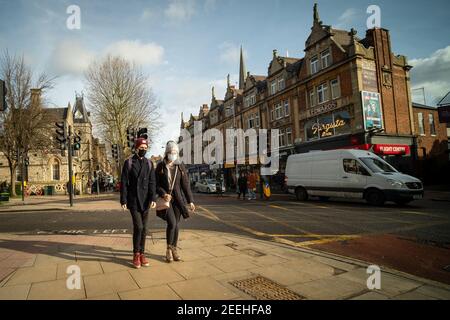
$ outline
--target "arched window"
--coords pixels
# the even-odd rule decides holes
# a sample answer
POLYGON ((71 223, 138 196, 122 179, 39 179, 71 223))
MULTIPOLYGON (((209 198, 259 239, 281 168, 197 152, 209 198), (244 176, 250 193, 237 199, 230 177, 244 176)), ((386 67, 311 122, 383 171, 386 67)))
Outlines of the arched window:
POLYGON ((52 179, 55 181, 59 181, 60 179, 60 163, 56 160, 54 160, 52 166, 52 179))

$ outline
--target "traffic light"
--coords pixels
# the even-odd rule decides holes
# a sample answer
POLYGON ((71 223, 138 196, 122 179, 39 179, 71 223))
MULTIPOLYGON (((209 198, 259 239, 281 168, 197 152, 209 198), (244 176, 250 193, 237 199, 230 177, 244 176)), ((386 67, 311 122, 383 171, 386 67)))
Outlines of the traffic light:
POLYGON ((6 100, 6 96, 7 92, 6 85, 5 81, 1 80, 0 81, 0 111, 6 111, 7 107, 6 100))
POLYGON ((113 144, 115 145, 112 145, 112 155, 113 159, 117 162, 119 159, 118 149, 118 145, 117 144, 113 144))
POLYGON ((79 135, 75 135, 74 137, 73 146, 73 150, 75 150, 76 151, 81 149, 81 137, 79 135))
POLYGON ((128 128, 127 131, 127 144, 130 149, 134 149, 134 143, 136 136, 136 130, 133 128, 128 128))
POLYGON ((25 157, 27 158, 24 158, 24 164, 27 168, 29 165, 29 157, 25 157))
POLYGON ((55 123, 56 127, 57 127, 56 131, 57 137, 56 135, 56 140, 59 142, 61 151, 63 151, 67 149, 67 135, 66 124, 65 122, 59 123, 55 123))
POLYGON ((142 138, 148 139, 148 132, 147 128, 140 128, 138 132, 138 133, 137 137, 139 138, 143 137, 142 138))

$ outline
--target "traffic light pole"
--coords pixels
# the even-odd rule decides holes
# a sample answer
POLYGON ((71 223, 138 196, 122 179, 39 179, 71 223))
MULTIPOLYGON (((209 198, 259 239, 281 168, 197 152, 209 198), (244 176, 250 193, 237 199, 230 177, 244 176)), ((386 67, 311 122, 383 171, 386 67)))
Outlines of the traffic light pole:
POLYGON ((72 128, 69 124, 68 129, 68 137, 67 141, 68 153, 68 162, 69 180, 68 187, 69 197, 70 207, 73 207, 73 177, 72 156, 72 145, 71 141, 72 137, 72 128))
POLYGON ((23 154, 19 152, 20 158, 21 173, 21 177, 22 195, 22 202, 26 201, 25 200, 25 171, 24 156, 23 154))

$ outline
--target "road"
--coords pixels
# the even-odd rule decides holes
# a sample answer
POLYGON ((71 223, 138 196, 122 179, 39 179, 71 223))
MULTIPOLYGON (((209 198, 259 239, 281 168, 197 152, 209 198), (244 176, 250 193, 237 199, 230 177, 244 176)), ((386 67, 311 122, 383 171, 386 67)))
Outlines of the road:
MULTIPOLYGON (((299 247, 308 247, 360 259, 450 284, 450 246, 450 202, 420 200, 406 206, 388 205, 381 207, 372 207, 363 202, 355 202, 338 200, 323 202, 316 200, 301 203, 288 195, 276 196, 270 201, 242 201, 229 196, 219 197, 215 195, 195 195, 199 213, 194 217, 182 222, 182 229, 211 230, 246 235, 299 247)), ((96 211, 64 211, 0 213, 0 232, 41 233, 131 233, 131 220, 129 214, 120 210, 100 209, 96 211)), ((150 232, 163 229, 165 223, 152 214, 149 222, 150 232)))

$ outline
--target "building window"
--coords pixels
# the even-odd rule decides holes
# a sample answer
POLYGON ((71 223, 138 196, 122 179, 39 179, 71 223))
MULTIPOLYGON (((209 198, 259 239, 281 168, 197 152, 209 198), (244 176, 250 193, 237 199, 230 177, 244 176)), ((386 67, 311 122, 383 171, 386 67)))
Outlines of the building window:
POLYGON ((260 127, 260 123, 259 114, 258 111, 255 115, 255 119, 256 127, 260 127))
POLYGON ((280 78, 278 81, 278 90, 280 91, 285 89, 285 82, 284 78, 280 78))
POLYGON ((280 147, 284 147, 286 144, 285 134, 285 130, 284 129, 280 129, 279 132, 279 145, 280 147))
POLYGON ((321 54, 321 59, 322 69, 324 69, 330 66, 331 64, 331 59, 330 50, 328 49, 326 50, 324 50, 321 54))
POLYGON ((226 106, 225 115, 227 117, 228 117, 234 114, 234 105, 232 105, 227 107, 226 106))
POLYGON ((284 114, 283 113, 283 108, 282 103, 278 103, 275 107, 275 114, 276 120, 278 120, 282 118, 283 118, 284 114))
POLYGON ((250 105, 254 105, 256 102, 256 95, 252 95, 250 98, 250 105))
POLYGON ((419 134, 421 135, 425 135, 424 124, 423 113, 419 113, 417 114, 418 118, 419 134))
POLYGON ((55 181, 59 181, 60 179, 60 164, 57 162, 55 162, 52 166, 52 179, 55 181))
POLYGON ((319 85, 317 89, 318 103, 319 104, 323 103, 327 101, 328 101, 328 86, 325 82, 324 84, 319 85))
POLYGON ((435 125, 434 118, 433 114, 429 114, 429 118, 430 134, 433 136, 437 135, 436 134, 436 130, 435 125))
POLYGON ((275 107, 274 105, 271 109, 271 121, 274 121, 275 119, 275 107))
POLYGON ((288 117, 290 115, 289 102, 287 99, 284 103, 284 113, 285 117, 288 117))
POLYGON ((316 73, 319 71, 318 68, 318 60, 317 56, 315 56, 311 58, 310 63, 311 70, 311 74, 315 74, 316 73))
POLYGON ((291 145, 292 145, 292 128, 286 128, 286 141, 288 146, 291 145))
POLYGON ((309 101, 310 99, 310 107, 316 106, 315 105, 315 91, 313 90, 311 90, 309 94, 310 98, 309 101))
POLYGON ((340 98, 341 93, 340 90, 340 84, 338 79, 335 79, 331 81, 331 89, 332 99, 336 99, 340 98))
POLYGON ((271 84, 271 93, 272 95, 276 93, 277 91, 277 82, 275 81, 274 80, 271 84))

